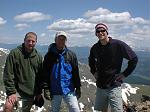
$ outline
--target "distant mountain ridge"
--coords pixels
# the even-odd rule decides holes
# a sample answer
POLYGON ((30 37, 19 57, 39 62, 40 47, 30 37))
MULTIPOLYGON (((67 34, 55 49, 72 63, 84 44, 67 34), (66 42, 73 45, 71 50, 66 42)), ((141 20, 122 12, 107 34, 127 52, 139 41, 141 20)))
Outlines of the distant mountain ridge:
MULTIPOLYGON (((79 98, 79 103, 80 107, 82 105, 84 106, 83 111, 86 112, 92 112, 92 110, 94 103, 96 87, 95 84, 95 80, 93 76, 90 72, 89 67, 87 64, 88 53, 90 48, 82 47, 72 47, 74 48, 69 48, 76 52, 76 53, 80 62, 79 63, 79 69, 82 86, 82 94, 80 100, 79 98), (82 62, 84 59, 85 63, 82 62)), ((139 61, 140 63, 138 66, 143 68, 137 68, 135 72, 124 81, 131 84, 136 84, 136 85, 132 87, 139 87, 140 89, 138 90, 136 95, 131 95, 130 99, 131 99, 132 102, 138 101, 139 103, 141 100, 141 96, 144 95, 149 95, 150 93, 149 91, 150 87, 150 79, 149 74, 146 73, 150 71, 142 71, 144 70, 148 70, 147 68, 149 65, 149 53, 146 52, 142 53, 141 52, 137 54, 141 57, 139 58, 144 57, 144 59, 140 59, 139 61), (148 75, 143 75, 143 74, 147 74, 148 75), (149 86, 144 86, 147 85, 149 86), (140 74, 142 75, 139 75, 140 74)), ((0 89, 1 91, 5 89, 4 88, 2 81, 2 77, 5 60, 7 55, 6 52, 5 53, 3 49, 0 49, 0 89)), ((44 54, 47 50, 48 46, 37 46, 37 49, 44 54)), ((45 107, 46 109, 50 108, 49 105, 50 104, 49 102, 45 100, 45 107)), ((63 106, 66 104, 62 103, 61 111, 67 111, 67 108, 63 106)), ((139 106, 142 108, 140 103, 135 107, 139 106)), ((144 104, 146 108, 146 106, 145 101, 142 107, 144 104)), ((4 48, 6 48, 5 46, 4 48)), ((136 102, 135 104, 137 104, 136 102)), ((12 47, 11 48, 12 50, 12 47)))
MULTIPOLYGON (((137 84, 141 84, 150 85, 150 51, 136 51, 136 53, 138 57, 139 61, 135 70, 125 81, 129 82, 130 83, 137 84)), ((88 59, 90 48, 91 47, 69 47, 71 50, 75 52, 79 61, 80 62, 86 64, 88 64, 88 59)), ((48 45, 37 45, 36 47, 39 51, 44 56, 48 50, 48 45)), ((1 47, 7 49, 12 49, 18 46, 19 45, 13 44, 0 44, 0 49, 1 47)), ((127 61, 124 61, 123 68, 122 70, 125 69, 126 65, 127 65, 127 61)))

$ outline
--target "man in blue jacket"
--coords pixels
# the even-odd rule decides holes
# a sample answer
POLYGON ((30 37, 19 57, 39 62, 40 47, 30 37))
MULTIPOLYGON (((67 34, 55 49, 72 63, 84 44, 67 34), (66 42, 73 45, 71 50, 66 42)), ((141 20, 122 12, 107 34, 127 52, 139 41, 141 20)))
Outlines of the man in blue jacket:
POLYGON ((44 70, 44 74, 45 76, 43 80, 44 82, 44 93, 45 98, 49 100, 51 99, 53 101, 51 102, 52 108, 52 112, 59 112, 62 99, 63 98, 65 102, 66 102, 70 112, 77 112, 81 111, 79 109, 77 98, 80 98, 81 92, 80 93, 80 88, 81 84, 79 75, 78 62, 75 54, 70 50, 66 47, 66 43, 67 37, 66 33, 63 31, 59 31, 56 33, 55 42, 56 43, 51 44, 47 53, 44 58, 43 66, 44 70))
POLYGON ((111 112, 123 112, 122 100, 121 91, 121 87, 120 87, 122 82, 127 76, 131 74, 131 72, 135 69, 138 59, 134 51, 125 43, 121 41, 116 39, 112 39, 112 38, 108 36, 108 28, 105 24, 101 23, 100 23, 95 26, 95 33, 99 40, 96 44, 93 45, 90 51, 89 61, 89 65, 92 73, 96 79, 96 83, 97 87, 95 103, 94 109, 100 111, 107 111, 108 104, 109 104, 111 108, 111 112), (122 72, 121 73, 121 68, 123 60, 123 58, 127 59, 128 61, 128 65, 126 69, 122 72))

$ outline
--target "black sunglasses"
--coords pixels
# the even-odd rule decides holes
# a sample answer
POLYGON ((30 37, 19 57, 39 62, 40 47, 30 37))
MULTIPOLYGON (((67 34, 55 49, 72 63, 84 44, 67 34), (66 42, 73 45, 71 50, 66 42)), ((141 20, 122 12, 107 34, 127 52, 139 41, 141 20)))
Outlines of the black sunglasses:
POLYGON ((96 30, 96 33, 105 32, 107 30, 96 30))

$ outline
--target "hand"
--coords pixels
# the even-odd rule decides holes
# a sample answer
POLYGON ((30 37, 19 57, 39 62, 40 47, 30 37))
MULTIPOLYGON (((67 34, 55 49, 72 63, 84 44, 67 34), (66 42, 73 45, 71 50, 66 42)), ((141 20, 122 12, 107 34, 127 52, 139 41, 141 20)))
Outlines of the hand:
POLYGON ((125 77, 121 72, 120 74, 116 74, 115 79, 116 82, 119 82, 125 79, 125 77))
POLYGON ((8 96, 8 98, 6 99, 10 104, 15 105, 18 100, 18 98, 16 94, 11 94, 13 95, 8 96))
POLYGON ((75 90, 75 94, 78 100, 81 96, 81 92, 80 88, 78 88, 75 90))
POLYGON ((50 91, 48 89, 44 89, 44 95, 45 99, 50 100, 52 100, 52 96, 50 95, 50 91))
POLYGON ((42 96, 40 95, 42 94, 37 94, 39 95, 36 95, 34 99, 37 99, 39 101, 42 96))
POLYGON ((35 96, 34 100, 33 105, 35 105, 41 108, 44 104, 44 100, 42 95, 40 94, 39 94, 35 96))

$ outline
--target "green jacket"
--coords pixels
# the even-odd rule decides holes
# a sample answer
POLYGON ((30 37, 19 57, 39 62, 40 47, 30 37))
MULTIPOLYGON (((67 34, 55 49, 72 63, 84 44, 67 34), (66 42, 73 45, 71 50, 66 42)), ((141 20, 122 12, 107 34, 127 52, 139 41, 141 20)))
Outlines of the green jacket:
POLYGON ((7 58, 4 70, 4 76, 3 76, 5 88, 6 88, 6 93, 8 96, 14 93, 19 92, 24 93, 27 95, 35 95, 41 92, 40 83, 42 68, 42 56, 38 53, 36 49, 33 49, 32 53, 28 54, 30 53, 25 52, 24 47, 24 43, 16 48, 10 51, 10 53, 7 58))

